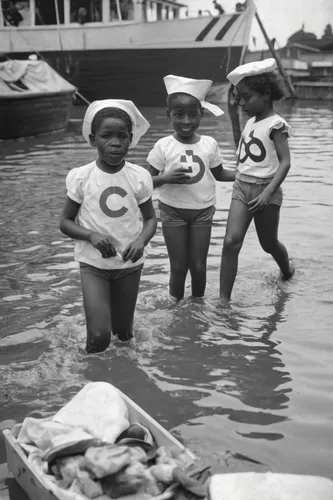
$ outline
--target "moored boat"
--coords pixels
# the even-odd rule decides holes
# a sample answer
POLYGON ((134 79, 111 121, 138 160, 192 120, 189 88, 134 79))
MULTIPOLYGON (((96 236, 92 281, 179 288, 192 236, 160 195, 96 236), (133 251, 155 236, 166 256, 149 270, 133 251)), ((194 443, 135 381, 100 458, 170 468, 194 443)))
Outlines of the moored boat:
POLYGON ((75 87, 70 84, 54 71, 45 61, 35 60, 9 60, 0 64, 0 139, 11 139, 37 135, 43 133, 47 133, 67 128, 75 87))
POLYGON ((0 29, 0 46, 3 53, 10 53, 11 57, 22 58, 32 51, 39 53, 58 71, 68 79, 89 100, 101 99, 115 96, 133 100, 139 105, 164 105, 165 91, 162 78, 167 74, 175 74, 195 78, 208 78, 217 83, 226 82, 226 74, 242 62, 246 50, 254 12, 253 0, 247 0, 244 10, 222 14, 218 16, 204 15, 193 17, 182 14, 186 6, 174 0, 126 0, 131 10, 124 13, 122 0, 87 0, 79 3, 86 6, 75 11, 73 0, 55 0, 56 13, 48 18, 48 24, 40 24, 44 18, 41 2, 37 18, 35 0, 29 0, 29 16, 24 25, 12 26, 3 12, 3 25, 0 29))
MULTIPOLYGON (((3 431, 6 446, 8 469, 31 500, 61 500, 74 498, 78 500, 86 497, 81 495, 73 496, 69 495, 69 490, 62 490, 49 480, 50 475, 42 472, 42 468, 27 454, 27 447, 22 446, 22 440, 17 439, 25 423, 18 425, 11 430, 7 429, 3 431)), ((124 393, 109 384, 99 382, 87 384, 81 391, 82 397, 77 393, 67 407, 63 407, 57 415, 64 411, 75 423, 77 417, 82 418, 85 410, 91 419, 91 403, 90 398, 95 386, 99 392, 100 402, 100 407, 104 409, 108 407, 103 405, 107 400, 108 390, 117 391, 127 408, 129 423, 135 423, 143 426, 149 430, 157 447, 174 448, 191 462, 196 462, 196 457, 187 449, 169 432, 124 393), (85 409, 77 414, 73 411, 75 404, 71 406, 76 397, 79 404, 86 403, 85 409), (111 388, 105 389, 106 384, 111 388)), ((100 420, 110 435, 113 431, 105 416, 107 412, 103 410, 100 414, 104 416, 100 420)), ((36 423, 34 422, 32 431, 36 436, 36 423)), ((120 413, 114 407, 111 413, 120 413)), ((174 495, 166 495, 165 499, 170 498, 174 495)), ((60 418, 54 422, 59 424, 60 418)))

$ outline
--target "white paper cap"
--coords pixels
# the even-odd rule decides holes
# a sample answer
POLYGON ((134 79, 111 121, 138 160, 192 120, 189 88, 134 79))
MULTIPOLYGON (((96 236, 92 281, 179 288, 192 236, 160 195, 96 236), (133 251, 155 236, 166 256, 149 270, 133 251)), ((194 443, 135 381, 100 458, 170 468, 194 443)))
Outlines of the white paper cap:
POLYGON ((224 113, 219 107, 204 100, 207 93, 211 86, 213 82, 210 80, 202 80, 194 79, 172 75, 168 75, 163 78, 168 95, 176 93, 183 93, 188 94, 196 98, 201 104, 203 108, 207 109, 212 112, 216 116, 220 116, 224 113))
POLYGON ((260 61, 256 61, 252 62, 239 66, 227 75, 227 79, 235 86, 244 78, 247 76, 252 76, 274 71, 277 65, 274 58, 270 58, 260 61))
POLYGON ((100 110, 111 107, 120 109, 126 112, 130 117, 132 124, 132 133, 133 135, 130 147, 133 147, 137 145, 141 137, 146 133, 150 126, 149 122, 146 120, 137 108, 132 101, 117 99, 106 99, 92 102, 87 109, 84 117, 82 129, 82 133, 86 141, 90 145, 89 135, 92 133, 91 128, 92 122, 95 116, 100 110))

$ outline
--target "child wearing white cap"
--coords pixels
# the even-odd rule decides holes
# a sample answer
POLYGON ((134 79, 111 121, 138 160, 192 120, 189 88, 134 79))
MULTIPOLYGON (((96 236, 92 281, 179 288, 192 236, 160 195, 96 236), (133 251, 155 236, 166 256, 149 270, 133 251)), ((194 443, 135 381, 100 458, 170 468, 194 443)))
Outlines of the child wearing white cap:
POLYGON ((132 326, 141 273, 144 261, 144 248, 156 231, 156 217, 152 202, 153 185, 151 177, 147 170, 125 160, 128 149, 136 145, 141 137, 149 128, 149 124, 131 101, 108 99, 94 102, 87 109, 83 123, 83 135, 89 145, 97 149, 97 160, 88 164, 71 170, 66 177, 67 196, 61 217, 60 228, 63 233, 76 240, 74 260, 79 261, 84 305, 87 325, 87 342, 86 349, 88 353, 105 351, 110 342, 111 332, 124 342, 132 337, 132 326))
POLYGON ((280 268, 284 279, 289 279, 295 271, 290 263, 288 253, 285 247, 278 239, 279 215, 283 197, 281 186, 290 168, 290 153, 287 139, 291 134, 291 128, 284 119, 275 112, 273 102, 282 98, 283 94, 274 70, 277 65, 273 58, 240 66, 226 76, 234 86, 239 104, 250 118, 245 127, 237 150, 238 156, 237 172, 233 190, 222 254, 220 278, 220 296, 223 301, 229 301, 237 272, 238 256, 250 223, 254 219, 256 231, 261 245, 265 252, 270 253, 280 268))
POLYGON ((159 207, 163 233, 169 257, 171 270, 169 285, 170 295, 179 301, 183 297, 187 273, 190 271, 192 282, 192 296, 199 297, 204 295, 206 284, 206 262, 210 242, 212 222, 215 209, 215 181, 234 181, 236 172, 223 169, 220 150, 216 140, 211 137, 197 134, 204 108, 209 110, 217 116, 224 114, 220 108, 205 101, 206 94, 212 84, 212 80, 198 80, 171 75, 164 78, 167 94, 167 115, 174 130, 173 134, 158 140, 148 157, 149 170, 153 177, 154 187, 159 187, 159 207))

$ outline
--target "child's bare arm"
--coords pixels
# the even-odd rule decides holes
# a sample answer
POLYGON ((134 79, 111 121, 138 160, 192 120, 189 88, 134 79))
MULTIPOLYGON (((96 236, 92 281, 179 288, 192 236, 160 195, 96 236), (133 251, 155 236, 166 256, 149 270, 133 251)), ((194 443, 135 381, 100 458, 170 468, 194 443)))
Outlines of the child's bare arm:
POLYGON ((80 206, 80 204, 74 201, 67 196, 65 202, 61 216, 60 223, 60 230, 66 235, 74 239, 79 240, 88 240, 91 233, 89 230, 82 227, 75 222, 75 219, 78 213, 80 206))
POLYGON ((112 238, 107 235, 102 235, 85 228, 76 223, 75 219, 81 206, 67 196, 62 213, 60 223, 60 230, 69 237, 78 240, 89 241, 95 248, 99 250, 104 258, 112 257, 116 255, 116 251, 113 245, 112 238))
POLYGON ((268 189, 272 195, 278 188, 282 183, 286 177, 289 171, 291 164, 290 152, 288 143, 287 134, 281 130, 273 130, 271 136, 274 143, 279 161, 279 167, 267 189, 268 189))
POLYGON ((233 182, 235 179, 236 172, 235 170, 225 169, 223 168, 222 164, 210 170, 215 179, 216 180, 222 182, 233 182))
POLYGON ((135 262, 141 258, 144 252, 144 248, 150 240, 154 235, 156 231, 157 223, 155 211, 152 203, 152 199, 150 197, 147 201, 139 205, 143 220, 143 227, 141 233, 138 238, 129 244, 125 249, 122 256, 124 261, 132 260, 132 262, 135 262))
POLYGON ((286 133, 280 130, 273 130, 271 138, 274 142, 279 162, 279 166, 271 182, 267 186, 261 194, 249 202, 248 206, 250 211, 254 213, 262 211, 268 203, 269 199, 283 182, 287 175, 291 165, 290 156, 290 152, 286 133))
POLYGON ((151 165, 149 165, 148 170, 152 176, 153 180, 153 184, 154 188, 159 187, 166 183, 173 184, 183 184, 187 182, 190 178, 190 176, 186 174, 186 170, 181 167, 177 168, 172 171, 168 173, 161 173, 151 165))

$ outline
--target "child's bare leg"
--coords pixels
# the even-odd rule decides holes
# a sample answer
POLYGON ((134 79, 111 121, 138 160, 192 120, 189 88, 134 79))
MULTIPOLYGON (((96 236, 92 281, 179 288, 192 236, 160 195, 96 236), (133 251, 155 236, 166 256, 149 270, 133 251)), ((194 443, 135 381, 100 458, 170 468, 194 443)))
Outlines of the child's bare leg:
POLYGON ((201 297, 205 294, 206 282, 207 258, 210 243, 211 231, 211 226, 197 225, 193 225, 189 227, 189 268, 192 280, 192 295, 195 297, 201 297))
POLYGON ((227 224, 226 233, 223 246, 222 255, 220 275, 220 298, 224 301, 230 300, 231 295, 238 268, 238 256, 240 251, 248 228, 253 217, 244 203, 237 199, 232 199, 227 224))
POLYGON ((86 319, 87 339, 86 349, 88 353, 101 352, 107 349, 109 345, 111 336, 111 318, 110 295, 110 283, 102 274, 98 269, 85 265, 80 265, 82 292, 86 319))
MULTIPOLYGON (((133 337, 132 330, 135 309, 138 293, 142 269, 142 265, 140 267, 120 278, 111 281, 111 317, 112 333, 118 336, 119 340, 125 341, 129 340, 133 337)), ((129 268, 128 271, 132 271, 129 268)))
POLYGON ((170 295, 179 300, 184 297, 185 282, 188 269, 188 226, 184 224, 180 226, 163 226, 163 233, 170 261, 170 272, 169 289, 170 295))
POLYGON ((271 254, 278 265, 285 279, 289 279, 294 275, 294 270, 290 263, 288 253, 285 247, 278 239, 278 233, 280 210, 280 206, 271 204, 267 206, 261 213, 255 215, 254 219, 256 229, 261 246, 265 252, 271 254))

